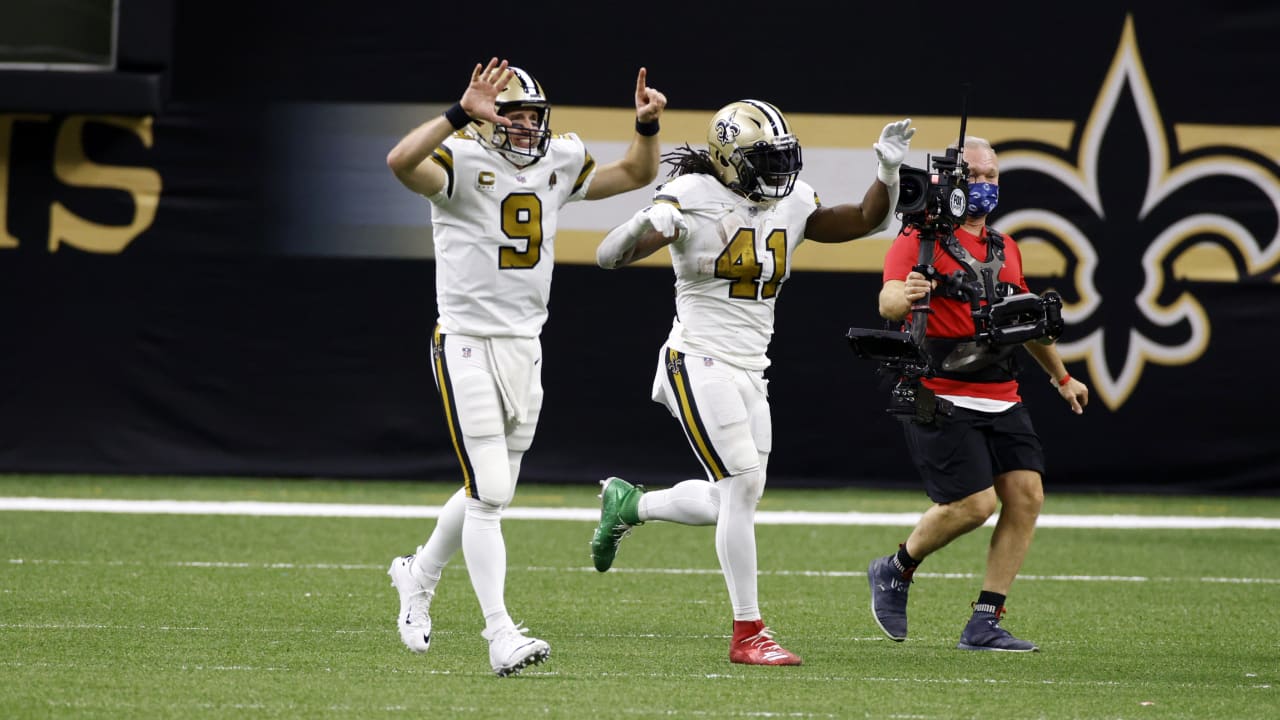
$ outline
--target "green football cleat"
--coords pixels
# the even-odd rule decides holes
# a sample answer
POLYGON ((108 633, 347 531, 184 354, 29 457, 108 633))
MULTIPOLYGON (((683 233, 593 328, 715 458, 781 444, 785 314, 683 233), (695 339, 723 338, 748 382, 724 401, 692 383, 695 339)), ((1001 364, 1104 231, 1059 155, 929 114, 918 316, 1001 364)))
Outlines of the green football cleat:
POLYGON ((630 533, 632 527, 641 524, 637 513, 639 500, 644 491, 643 486, 635 486, 615 476, 599 482, 603 487, 601 495, 601 518, 591 543, 591 554, 596 569, 600 572, 606 572, 612 566, 618 546, 623 538, 630 533))

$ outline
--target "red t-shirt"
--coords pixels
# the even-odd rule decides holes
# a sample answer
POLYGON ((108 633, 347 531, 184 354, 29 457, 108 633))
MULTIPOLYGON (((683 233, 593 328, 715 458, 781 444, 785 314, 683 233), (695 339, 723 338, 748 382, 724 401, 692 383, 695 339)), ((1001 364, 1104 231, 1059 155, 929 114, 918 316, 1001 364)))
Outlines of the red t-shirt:
MULTIPOLYGON (((933 312, 928 316, 926 336, 944 338, 968 338, 974 335, 975 329, 969 304, 961 300, 930 295, 930 306, 933 312)), ((924 379, 924 385, 940 395, 960 395, 1006 401, 1020 401, 1017 380, 992 383, 980 383, 933 377, 924 379)), ((916 229, 907 229, 895 239, 885 258, 883 280, 905 280, 907 275, 918 262, 920 241, 916 229)), ((1005 261, 997 280, 1017 285, 1023 292, 1029 292, 1023 273, 1020 251, 1010 236, 1004 236, 1005 261)), ((985 260, 988 255, 987 230, 984 226, 981 238, 961 228, 957 228, 954 234, 962 246, 978 260, 985 260)), ((938 242, 935 247, 932 263, 941 276, 964 268, 938 242)))

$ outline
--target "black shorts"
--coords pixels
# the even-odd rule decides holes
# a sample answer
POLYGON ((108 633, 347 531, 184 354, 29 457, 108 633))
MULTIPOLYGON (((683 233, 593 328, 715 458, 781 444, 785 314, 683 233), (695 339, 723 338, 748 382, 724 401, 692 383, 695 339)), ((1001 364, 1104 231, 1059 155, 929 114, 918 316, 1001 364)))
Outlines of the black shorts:
POLYGON ((938 415, 934 423, 924 424, 904 422, 906 442, 929 497, 936 503, 947 503, 956 501, 992 486, 995 476, 1014 470, 1032 470, 1043 475, 1045 462, 1042 445, 1033 427, 1028 410, 1020 403, 1002 413, 986 413, 955 407, 951 416, 938 415))

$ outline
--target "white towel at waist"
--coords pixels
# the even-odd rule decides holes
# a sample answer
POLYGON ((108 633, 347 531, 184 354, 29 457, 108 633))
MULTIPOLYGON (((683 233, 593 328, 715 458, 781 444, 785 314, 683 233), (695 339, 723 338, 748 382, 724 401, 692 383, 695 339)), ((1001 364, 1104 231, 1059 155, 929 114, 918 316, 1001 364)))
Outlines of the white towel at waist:
POLYGON ((540 338, 492 337, 486 339, 491 368, 497 383, 505 411, 505 420, 509 423, 520 423, 526 420, 536 367, 541 357, 540 338))

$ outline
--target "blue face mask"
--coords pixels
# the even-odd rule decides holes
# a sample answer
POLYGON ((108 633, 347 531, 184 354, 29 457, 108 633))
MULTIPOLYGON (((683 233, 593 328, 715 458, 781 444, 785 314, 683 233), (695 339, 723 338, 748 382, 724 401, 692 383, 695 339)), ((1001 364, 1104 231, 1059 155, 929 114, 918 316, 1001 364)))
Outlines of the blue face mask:
POLYGON ((999 190, 997 185, 990 183, 969 183, 967 214, 971 217, 980 217, 988 215, 996 208, 999 198, 999 190))

